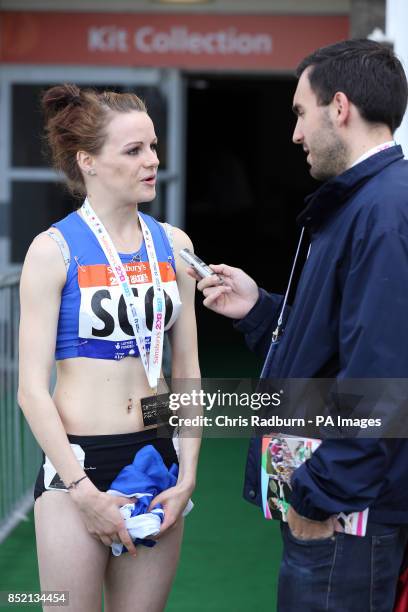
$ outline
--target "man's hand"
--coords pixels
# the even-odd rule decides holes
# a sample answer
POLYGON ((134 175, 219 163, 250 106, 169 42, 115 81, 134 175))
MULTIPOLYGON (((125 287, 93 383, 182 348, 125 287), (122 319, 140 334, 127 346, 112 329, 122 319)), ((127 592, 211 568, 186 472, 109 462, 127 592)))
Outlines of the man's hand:
POLYGON ((222 264, 218 265, 209 265, 216 274, 202 279, 191 267, 187 269, 188 274, 199 281, 197 285, 198 290, 202 291, 205 297, 203 304, 208 308, 219 314, 236 319, 241 319, 250 311, 257 301, 259 296, 258 288, 254 280, 246 274, 243 270, 222 264))
POLYGON ((301 516, 291 507, 290 507, 287 514, 287 517, 289 528, 294 537, 300 540, 325 539, 331 537, 334 533, 334 528, 335 520, 333 516, 324 521, 314 521, 301 516))

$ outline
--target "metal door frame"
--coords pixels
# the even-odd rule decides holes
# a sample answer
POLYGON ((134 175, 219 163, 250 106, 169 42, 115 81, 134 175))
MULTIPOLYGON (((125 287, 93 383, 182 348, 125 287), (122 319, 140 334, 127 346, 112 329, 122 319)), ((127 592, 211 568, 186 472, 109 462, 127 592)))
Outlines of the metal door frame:
MULTIPOLYGON (((133 87, 149 85, 158 87, 164 95, 167 103, 167 170, 159 170, 158 181, 165 184, 165 218, 170 224, 180 227, 184 227, 185 199, 185 87, 180 71, 176 69, 99 67, 87 66, 42 66, 38 65, 22 66, 6 64, 0 67, 0 225, 6 222, 9 216, 6 207, 11 206, 11 184, 13 180, 26 181, 56 181, 61 179, 52 168, 13 168, 11 164, 12 130, 12 85, 17 84, 54 84, 66 82, 81 84, 96 85, 111 83, 133 87)), ((0 268, 14 269, 10 261, 11 239, 9 227, 5 236, 0 236, 0 268)))

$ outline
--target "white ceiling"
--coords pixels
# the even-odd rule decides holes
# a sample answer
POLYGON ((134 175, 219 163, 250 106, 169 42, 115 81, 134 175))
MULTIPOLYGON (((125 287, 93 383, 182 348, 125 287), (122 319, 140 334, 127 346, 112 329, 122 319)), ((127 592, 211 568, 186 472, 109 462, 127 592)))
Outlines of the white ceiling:
POLYGON ((204 4, 196 6, 186 3, 176 6, 161 3, 157 0, 0 0, 0 10, 20 10, 80 11, 117 12, 177 12, 236 13, 249 13, 318 14, 350 14, 351 0, 210 0, 204 4))

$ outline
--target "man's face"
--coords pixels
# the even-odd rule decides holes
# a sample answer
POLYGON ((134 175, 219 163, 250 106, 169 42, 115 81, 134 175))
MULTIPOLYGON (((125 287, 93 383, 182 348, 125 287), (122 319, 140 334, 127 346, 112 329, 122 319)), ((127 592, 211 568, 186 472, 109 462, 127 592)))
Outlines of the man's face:
POLYGON ((319 105, 316 95, 311 88, 308 75, 311 68, 307 68, 302 74, 298 82, 293 101, 293 109, 297 117, 297 120, 293 135, 293 143, 301 144, 307 156, 306 160, 310 167, 310 174, 317 180, 324 181, 340 174, 346 170, 348 161, 348 148, 345 142, 339 135, 330 113, 334 110, 331 104, 325 106, 319 105))

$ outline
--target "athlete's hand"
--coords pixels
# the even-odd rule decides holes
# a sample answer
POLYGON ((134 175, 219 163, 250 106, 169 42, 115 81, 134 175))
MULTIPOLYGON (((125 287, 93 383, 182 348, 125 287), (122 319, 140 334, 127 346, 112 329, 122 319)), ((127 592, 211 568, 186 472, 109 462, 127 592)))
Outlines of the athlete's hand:
POLYGON ((180 485, 176 485, 165 490, 154 498, 149 506, 149 510, 153 509, 158 504, 162 505, 164 512, 164 519, 158 535, 152 539, 158 539, 162 537, 166 531, 174 527, 182 515, 183 512, 186 507, 192 491, 191 489, 186 489, 180 485))
MULTIPOLYGON (((107 546, 111 546, 112 542, 122 543, 127 549, 132 556, 136 557, 136 548, 126 528, 124 520, 120 513, 119 508, 128 503, 138 503, 136 498, 117 497, 106 493, 101 492, 89 482, 89 484, 72 491, 71 496, 80 511, 85 524, 90 534, 100 540, 107 546)), ((85 484, 86 480, 81 485, 85 484)))
POLYGON ((216 274, 202 279, 191 267, 187 268, 187 273, 198 281, 197 288, 202 292, 205 297, 203 304, 208 308, 219 314, 236 319, 241 319, 250 311, 257 301, 259 296, 258 286, 252 278, 246 274, 243 270, 223 264, 215 265, 211 264, 210 267, 216 274))

